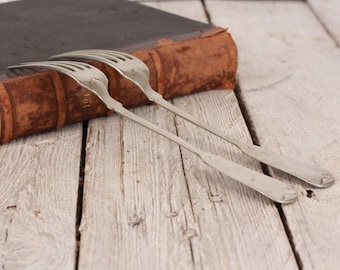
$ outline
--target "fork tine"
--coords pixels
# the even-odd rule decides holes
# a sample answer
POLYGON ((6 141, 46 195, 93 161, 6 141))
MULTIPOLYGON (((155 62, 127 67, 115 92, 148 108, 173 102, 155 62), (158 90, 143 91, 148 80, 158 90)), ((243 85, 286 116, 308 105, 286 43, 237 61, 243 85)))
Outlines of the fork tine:
POLYGON ((122 58, 124 57, 117 54, 116 55, 113 51, 105 50, 75 50, 77 51, 73 51, 60 54, 50 57, 50 59, 79 59, 77 58, 82 59, 93 60, 101 62, 106 64, 110 66, 120 73, 121 75, 130 80, 131 80, 129 76, 126 76, 126 75, 120 66, 119 63, 123 61, 126 61, 128 59, 122 58))
POLYGON ((120 56, 116 54, 112 53, 111 53, 108 51, 103 51, 97 50, 99 51, 95 51, 89 52, 90 55, 94 55, 104 58, 108 59, 116 63, 120 62, 119 61, 119 60, 126 61, 126 59, 124 59, 120 56))
POLYGON ((28 68, 51 69, 64 74, 74 79, 78 84, 87 89, 93 92, 98 95, 98 93, 90 86, 97 82, 101 82, 103 85, 103 87, 107 87, 108 83, 108 80, 106 76, 102 71, 95 67, 89 64, 83 62, 71 61, 42 61, 40 62, 27 62, 7 67, 7 69, 11 70, 28 68))
POLYGON ((141 61, 141 60, 129 54, 123 52, 115 51, 114 50, 115 54, 121 55, 119 56, 124 56, 126 58, 131 59, 129 60, 136 59, 140 61, 141 61))
POLYGON ((88 53, 92 54, 101 55, 105 57, 113 57, 114 59, 118 58, 118 59, 123 61, 130 60, 134 60, 142 62, 141 60, 129 54, 122 52, 110 50, 92 50, 92 51, 88 53))
POLYGON ((135 58, 133 57, 128 54, 115 51, 108 50, 92 49, 90 50, 78 50, 64 53, 60 54, 50 57, 50 59, 60 59, 71 56, 76 57, 82 57, 87 56, 88 59, 92 55, 91 60, 95 56, 101 57, 101 61, 105 58, 115 62, 117 64, 119 60, 126 61, 127 59, 131 60, 135 58))
POLYGON ((17 65, 13 65, 6 68, 10 69, 25 68, 25 67, 30 68, 41 68, 39 69, 46 68, 51 69, 64 73, 68 74, 71 71, 76 71, 71 68, 71 67, 81 69, 83 69, 83 63, 79 62, 78 66, 77 63, 73 61, 43 61, 39 62, 25 62, 17 65))
POLYGON ((93 50, 79 50, 75 51, 67 52, 61 54, 55 55, 49 58, 52 59, 70 59, 78 58, 92 60, 104 61, 106 57, 104 57, 101 55, 96 53, 95 54, 93 50))
POLYGON ((127 59, 132 60, 133 58, 134 57, 126 53, 116 51, 104 50, 98 50, 93 53, 96 53, 101 54, 109 56, 116 57, 124 61, 127 59))
POLYGON ((57 65, 59 65, 59 62, 63 63, 64 62, 69 65, 77 68, 81 70, 88 69, 92 69, 93 66, 91 66, 88 64, 83 62, 67 61, 55 61, 53 62, 57 65))
POLYGON ((58 62, 57 66, 54 62, 41 61, 43 62, 27 62, 16 65, 13 65, 6 68, 13 71, 17 69, 28 68, 46 69, 50 69, 69 75, 70 71, 74 69, 70 68, 66 68, 66 63, 63 61, 58 62))

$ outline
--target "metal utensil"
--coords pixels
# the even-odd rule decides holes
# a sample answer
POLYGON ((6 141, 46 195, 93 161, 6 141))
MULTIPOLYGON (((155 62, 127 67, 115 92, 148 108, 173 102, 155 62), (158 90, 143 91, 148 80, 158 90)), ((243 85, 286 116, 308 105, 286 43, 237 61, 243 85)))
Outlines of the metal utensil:
POLYGON ((145 127, 150 129, 163 136, 177 143, 183 147, 198 155, 206 164, 227 175, 249 187, 259 192, 274 201, 285 204, 294 202, 297 198, 297 193, 292 187, 273 178, 241 166, 221 157, 208 153, 190 144, 186 141, 171 133, 139 117, 123 107, 122 104, 112 98, 108 91, 108 79, 100 70, 95 67, 85 63, 70 61, 50 61, 46 62, 31 62, 9 67, 8 68, 12 70, 20 68, 36 68, 51 69, 65 74, 71 77, 75 80, 83 87, 95 94, 105 103, 107 107, 145 127))
POLYGON ((324 188, 331 186, 335 181, 334 177, 330 172, 310 164, 271 152, 259 146, 241 142, 223 133, 217 129, 201 121, 195 117, 183 111, 165 100, 159 93, 152 89, 149 83, 149 68, 138 58, 126 53, 108 50, 79 50, 63 53, 50 58, 55 59, 61 58, 68 59, 87 59, 96 60, 106 64, 117 70, 120 74, 140 87, 149 100, 154 102, 196 125, 231 143, 240 149, 245 154, 256 159, 261 162, 276 168, 292 175, 315 187, 324 188))

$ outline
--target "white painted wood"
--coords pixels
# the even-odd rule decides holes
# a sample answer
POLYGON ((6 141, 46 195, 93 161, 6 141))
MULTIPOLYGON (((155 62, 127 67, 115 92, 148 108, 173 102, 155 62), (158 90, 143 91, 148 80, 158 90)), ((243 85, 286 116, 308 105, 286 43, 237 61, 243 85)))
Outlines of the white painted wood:
MULTIPOLYGON (((296 264, 279 216, 274 204, 255 192, 216 172, 206 166, 194 155, 185 150, 180 151, 177 145, 134 123, 115 115, 109 118, 91 121, 89 129, 85 183, 83 217, 81 225, 80 269, 193 269, 197 268, 212 269, 264 269, 272 267, 279 269, 283 264, 288 269, 296 269, 296 264)), ((219 126, 242 140, 251 140, 238 106, 237 101, 232 91, 213 91, 175 99, 175 104, 191 110, 203 119, 212 119, 213 124, 219 126)), ((254 169, 260 170, 259 164, 240 154, 238 150, 203 131, 198 130, 157 106, 145 106, 132 111, 173 132, 177 130, 182 137, 204 148, 228 157, 254 169)))
MULTIPOLYGON (((88 155, 86 166, 83 218, 81 224, 80 269, 159 269, 179 267, 185 269, 192 264, 191 259, 190 243, 184 236, 193 219, 181 165, 179 149, 177 145, 134 123, 114 115, 113 117, 92 121, 89 128, 88 155)), ((157 107, 147 107, 133 110, 139 114, 148 116, 161 125, 167 127, 175 133, 173 116, 162 113, 157 107)))
POLYGON ((81 125, 73 125, 56 132, 52 132, 13 141, 0 146, 0 269, 74 269, 75 262, 76 240, 75 235, 77 196, 79 177, 79 166, 81 143, 81 125))
POLYGON ((315 13, 323 24, 324 24, 324 26, 330 33, 333 38, 336 39, 338 46, 340 43, 340 21, 339 17, 340 11, 340 2, 337 0, 308 0, 309 5, 311 6, 315 13))
POLYGON ((141 4, 158 9, 163 10, 161 11, 167 12, 188 18, 194 20, 196 20, 201 21, 206 23, 208 22, 206 17, 202 3, 200 0, 182 0, 180 1, 138 1, 142 3, 141 4))
MULTIPOLYGON (((200 239, 193 247, 194 258, 198 258, 204 269, 282 269, 296 269, 297 267, 279 216, 273 203, 261 197, 256 193, 231 179, 212 170, 200 162, 197 157, 192 155, 183 148, 182 153, 195 219, 199 226, 200 239)), ((230 135, 242 141, 251 143, 251 138, 246 126, 233 91, 211 91, 175 99, 175 105, 184 108, 230 135)), ((227 143, 181 119, 177 119, 177 128, 180 136, 197 145, 216 154, 226 157, 235 162, 256 170, 261 171, 259 163, 247 157, 236 148, 227 143)))
MULTIPOLYGON (((208 9, 215 24, 228 27, 236 41, 239 51, 239 67, 238 76, 242 97, 252 121, 261 145, 287 155, 313 163, 331 171, 335 175, 336 180, 340 180, 340 130, 339 126, 340 104, 340 52, 335 43, 325 31, 306 3, 300 2, 230 2, 208 1, 208 9)), ((338 207, 340 196, 340 187, 337 183, 329 189, 320 190, 315 189, 310 199, 306 195, 310 187, 297 183, 280 172, 274 171, 274 176, 289 180, 300 192, 299 202, 287 207, 283 207, 296 251, 305 269, 338 269, 340 258, 339 238, 340 239, 338 207)))

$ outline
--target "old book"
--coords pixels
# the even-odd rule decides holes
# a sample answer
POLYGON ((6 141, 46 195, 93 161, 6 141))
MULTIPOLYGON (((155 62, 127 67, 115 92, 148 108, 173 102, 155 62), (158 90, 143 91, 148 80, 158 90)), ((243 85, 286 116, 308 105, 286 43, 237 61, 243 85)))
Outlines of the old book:
MULTIPOLYGON (((0 32, 5 41, 0 44, 0 67, 3 73, 6 66, 26 61, 35 61, 46 60, 49 56, 71 50, 96 48, 97 49, 114 49, 132 53, 146 63, 150 69, 150 84, 166 98, 212 89, 233 89, 237 65, 237 50, 231 36, 226 29, 193 21, 121 0, 110 1, 106 0, 95 1, 83 0, 72 3, 60 0, 54 1, 53 8, 42 0, 26 0, 1 5, 1 11, 6 11, 0 20, 0 32), (58 29, 64 31, 58 33, 58 29)), ((53 71, 44 71, 10 78, 1 74, 0 89, 0 143, 4 143, 18 137, 62 127, 69 124, 111 114, 94 94, 82 88, 71 78, 53 71)), ((146 97, 135 85, 123 78, 111 68, 103 64, 92 62, 107 75, 110 81, 109 90, 112 96, 128 107, 132 107, 148 103, 146 97)))

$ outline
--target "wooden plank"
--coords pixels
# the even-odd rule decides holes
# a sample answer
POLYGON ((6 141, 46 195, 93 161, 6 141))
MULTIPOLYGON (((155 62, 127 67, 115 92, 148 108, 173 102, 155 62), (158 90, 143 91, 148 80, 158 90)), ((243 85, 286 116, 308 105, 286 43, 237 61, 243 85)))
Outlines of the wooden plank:
POLYGON ((208 22, 201 0, 177 1, 146 1, 142 0, 144 1, 137 1, 144 5, 158 9, 167 12, 188 18, 194 20, 200 21, 205 23, 209 23, 208 22))
MULTIPOLYGON (((196 156, 192 155, 183 149, 182 154, 195 219, 199 226, 200 237, 193 245, 194 258, 200 262, 203 269, 281 269, 296 269, 297 265, 279 216, 274 204, 262 198, 256 193, 231 179, 212 170, 198 161, 196 156), (194 168, 192 164, 198 164, 198 169, 194 168)), ((241 141, 251 143, 251 139, 233 91, 210 91, 188 97, 175 100, 175 104, 188 110, 193 114, 241 141)), ((261 171, 259 163, 241 153, 238 149, 208 133, 178 118, 177 127, 180 136, 198 146, 250 168, 261 171)))
MULTIPOLYGON (((86 166, 83 215, 81 228, 80 269, 194 269, 198 268, 211 269, 263 269, 271 267, 279 268, 283 265, 288 269, 296 269, 296 264, 279 216, 274 204, 259 194, 210 169, 190 153, 164 138, 132 122, 115 115, 109 118, 91 121, 89 129, 88 154, 86 166)), ((213 119, 212 123, 243 140, 250 141, 250 137, 247 131, 233 91, 212 91, 175 99, 175 103, 181 107, 190 108, 203 119, 213 119)), ((240 154, 237 149, 177 118, 157 106, 146 106, 132 110, 137 114, 175 133, 177 131, 184 138, 198 145, 232 159, 256 170, 260 170, 259 164, 240 154)))
MULTIPOLYGON (((305 2, 269 2, 253 3, 208 1, 208 8, 214 23, 223 26, 228 26, 235 39, 239 49, 239 70, 238 75, 242 99, 255 129, 260 144, 274 151, 313 163, 331 171, 338 181, 340 175, 339 160, 340 144, 339 114, 340 89, 340 51, 305 2)), ((319 190, 297 182, 291 177, 273 170, 274 175, 292 183, 300 194, 298 203, 283 207, 295 247, 296 255, 300 260, 300 266, 306 269, 338 269, 340 258, 339 241, 340 237, 338 207, 340 187, 337 183, 329 189, 319 190)))
POLYGON ((0 269, 73 269, 75 264, 76 238, 76 214, 81 142, 81 125, 75 125, 56 131, 14 141, 0 146, 0 269))
POLYGON ((320 0, 309 0, 307 1, 311 7, 314 11, 316 15, 331 35, 336 41, 339 47, 340 43, 340 22, 339 18, 340 10, 340 2, 336 0, 326 0, 328 1, 320 0))
MULTIPOLYGON (((192 216, 181 165, 178 146, 128 120, 122 119, 115 114, 113 117, 92 121, 89 128, 88 155, 86 166, 83 218, 81 224, 81 234, 80 265, 81 269, 136 269, 175 268, 176 264, 190 266, 191 257, 190 252, 190 245, 185 236, 188 220, 192 220, 192 216)), ((163 113, 161 109, 149 106, 133 110, 140 115, 149 116, 150 120, 174 132, 173 119, 171 115, 163 113)))

